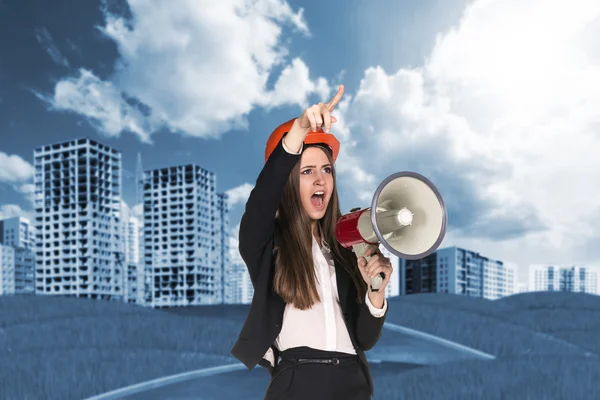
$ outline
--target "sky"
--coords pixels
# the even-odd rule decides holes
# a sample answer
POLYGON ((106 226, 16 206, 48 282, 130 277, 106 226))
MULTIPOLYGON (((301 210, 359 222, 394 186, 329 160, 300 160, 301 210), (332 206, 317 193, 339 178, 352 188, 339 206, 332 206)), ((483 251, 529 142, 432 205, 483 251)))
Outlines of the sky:
POLYGON ((596 0, 461 0, 383 1, 335 0, 325 2, 266 0, 173 1, 111 0, 54 0, 52 8, 43 0, 1 0, 0 5, 0 216, 32 216, 33 151, 36 147, 87 136, 121 151, 123 161, 123 202, 136 210, 134 178, 138 153, 146 170, 192 162, 217 174, 217 191, 231 195, 230 225, 234 236, 247 198, 262 167, 266 140, 274 128, 318 101, 328 101, 343 83, 346 93, 333 114, 339 120, 331 129, 343 145, 336 165, 341 206, 344 213, 355 207, 369 207, 377 185, 392 173, 409 170, 425 175, 439 190, 447 207, 449 227, 441 247, 460 246, 491 258, 517 263, 522 280, 528 264, 595 264, 600 262, 600 65, 600 3, 596 0))

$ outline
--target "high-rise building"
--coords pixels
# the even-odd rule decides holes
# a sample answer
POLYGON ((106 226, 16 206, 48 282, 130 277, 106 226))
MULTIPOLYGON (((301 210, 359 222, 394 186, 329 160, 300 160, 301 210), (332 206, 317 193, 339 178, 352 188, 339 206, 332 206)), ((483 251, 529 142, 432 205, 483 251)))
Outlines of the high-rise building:
POLYGON ((15 252, 13 247, 0 244, 0 296, 11 295, 15 294, 15 273, 14 269, 15 265, 15 252))
POLYGON ((34 150, 36 227, 39 237, 36 247, 36 295, 65 295, 81 297, 122 300, 122 291, 124 254, 119 251, 120 233, 119 219, 121 192, 121 154, 116 150, 88 138, 82 138, 66 142, 42 146, 34 150))
POLYGON ((405 282, 402 289, 403 294, 422 293, 449 293, 491 299, 503 297, 514 293, 515 264, 490 259, 476 252, 454 247, 439 249, 428 256, 418 260, 402 260, 402 269, 405 275, 405 282))
POLYGON ((218 246, 220 253, 220 260, 221 270, 219 274, 221 281, 220 287, 221 291, 220 297, 218 300, 219 303, 225 303, 225 291, 226 279, 225 268, 231 265, 229 246, 229 198, 226 193, 216 193, 216 199, 217 211, 216 215, 218 219, 216 226, 217 231, 217 235, 220 239, 218 246))
POLYGON ((6 246, 4 251, 5 259, 0 267, 4 271, 0 272, 5 288, 3 292, 6 294, 35 294, 35 288, 34 278, 35 268, 35 257, 34 252, 36 236, 34 227, 29 220, 23 217, 18 216, 0 220, 0 244, 6 246))
POLYGON ((225 272, 225 291, 224 302, 227 304, 247 304, 251 303, 254 293, 254 289, 246 266, 239 252, 239 242, 237 237, 229 237, 229 264, 226 265, 225 272))
POLYGON ((125 243, 126 241, 125 257, 128 262, 136 264, 140 262, 139 251, 139 240, 140 236, 141 226, 140 222, 138 218, 134 216, 129 216, 126 224, 125 243))
POLYGON ((397 296, 400 294, 400 276, 401 272, 400 261, 399 257, 394 255, 384 246, 380 244, 379 248, 381 252, 385 257, 389 258, 392 265, 393 271, 388 284, 385 289, 385 297, 387 298, 397 296))
POLYGON ((152 307, 168 307, 222 303, 223 295, 222 281, 223 267, 222 246, 226 246, 223 240, 222 228, 227 225, 224 210, 226 202, 221 204, 216 189, 216 174, 195 165, 183 165, 152 170, 144 172, 143 200, 144 220, 144 270, 147 286, 145 303, 152 307))
POLYGON ((400 275, 401 287, 400 294, 428 293, 434 293, 439 291, 443 292, 443 286, 439 290, 437 285, 438 279, 438 254, 435 252, 428 256, 417 260, 411 260, 401 259, 401 273, 400 275))
POLYGON ((141 224, 138 218, 133 215, 130 208, 123 202, 121 213, 121 236, 122 238, 120 251, 124 252, 125 268, 123 287, 125 302, 141 304, 142 296, 139 292, 141 286, 143 289, 143 270, 140 261, 139 253, 140 247, 141 224))
POLYGON ((247 269, 244 264, 244 268, 241 272, 239 276, 241 276, 240 284, 238 287, 238 291, 236 294, 236 299, 239 299, 238 303, 243 304, 251 304, 254 294, 254 289, 249 273, 247 269))
POLYGON ((35 294, 35 254, 32 249, 23 247, 14 248, 14 274, 15 294, 35 294))
MULTIPOLYGON (((136 303, 144 305, 147 305, 149 300, 151 283, 151 270, 147 270, 144 260, 144 231, 143 226, 144 222, 140 221, 138 240, 138 259, 136 277, 136 285, 137 299, 136 303)), ((136 204, 133 208, 142 207, 141 213, 143 214, 144 173, 143 168, 141 153, 138 152, 136 166, 135 180, 136 196, 136 204)))
POLYGON ((496 260, 492 260, 484 257, 482 258, 483 270, 483 297, 487 299, 496 299, 510 295, 515 294, 515 284, 516 264, 508 262, 496 260))
POLYGON ((33 249, 35 245, 35 230, 32 224, 27 218, 17 216, 15 217, 5 218, 0 221, 0 243, 15 248, 24 248, 33 249))
POLYGON ((594 294, 600 294, 598 283, 598 278, 599 268, 597 267, 578 265, 560 265, 534 264, 529 266, 529 291, 563 291, 578 292, 594 294))

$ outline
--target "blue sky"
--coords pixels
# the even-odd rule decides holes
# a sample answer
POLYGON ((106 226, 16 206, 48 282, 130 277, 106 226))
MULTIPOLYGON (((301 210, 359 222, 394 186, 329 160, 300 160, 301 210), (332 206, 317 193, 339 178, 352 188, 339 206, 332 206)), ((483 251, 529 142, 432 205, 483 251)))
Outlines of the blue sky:
POLYGON ((530 0, 478 1, 330 1, 317 3, 313 1, 220 1, 213 3, 178 0, 171 2, 56 0, 51 8, 42 0, 0 1, 0 214, 31 214, 32 153, 35 146, 88 136, 123 152, 124 202, 135 207, 133 180, 137 154, 141 153, 145 170, 192 162, 217 173, 218 191, 233 194, 232 227, 238 224, 246 198, 262 166, 265 142, 272 129, 321 99, 328 99, 342 82, 347 91, 335 114, 340 120, 334 132, 343 144, 338 166, 342 208, 366 207, 377 184, 392 172, 412 169, 430 178, 442 192, 448 208, 450 228, 443 246, 456 245, 476 250, 489 257, 519 263, 592 263, 599 259, 597 226, 600 221, 599 173, 600 45, 600 8, 594 1, 550 2, 530 0))

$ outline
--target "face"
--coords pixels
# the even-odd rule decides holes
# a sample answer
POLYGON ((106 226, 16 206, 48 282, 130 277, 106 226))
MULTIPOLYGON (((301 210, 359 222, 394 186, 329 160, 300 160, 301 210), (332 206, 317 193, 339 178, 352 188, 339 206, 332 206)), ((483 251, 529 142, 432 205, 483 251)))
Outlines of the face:
POLYGON ((300 194, 302 206, 309 217, 313 220, 319 220, 324 216, 333 191, 333 168, 326 154, 322 149, 315 147, 308 147, 303 152, 301 158, 299 182, 300 194))

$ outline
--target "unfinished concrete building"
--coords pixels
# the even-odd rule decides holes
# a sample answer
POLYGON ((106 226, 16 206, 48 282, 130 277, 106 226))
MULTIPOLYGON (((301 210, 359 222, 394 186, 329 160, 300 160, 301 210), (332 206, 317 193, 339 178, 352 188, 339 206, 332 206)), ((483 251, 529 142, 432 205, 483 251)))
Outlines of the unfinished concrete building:
POLYGON ((223 268, 226 261, 223 252, 227 253, 226 233, 228 228, 228 210, 226 197, 216 193, 216 174, 195 165, 182 165, 147 171, 144 174, 143 197, 144 222, 143 235, 144 245, 145 301, 146 305, 157 308, 223 303, 223 268))
POLYGON ((63 295, 92 298, 122 300, 124 254, 117 248, 120 237, 119 220, 121 189, 121 154, 116 150, 87 138, 83 138, 61 143, 43 146, 34 150, 36 227, 38 235, 36 250, 36 295, 63 295))

